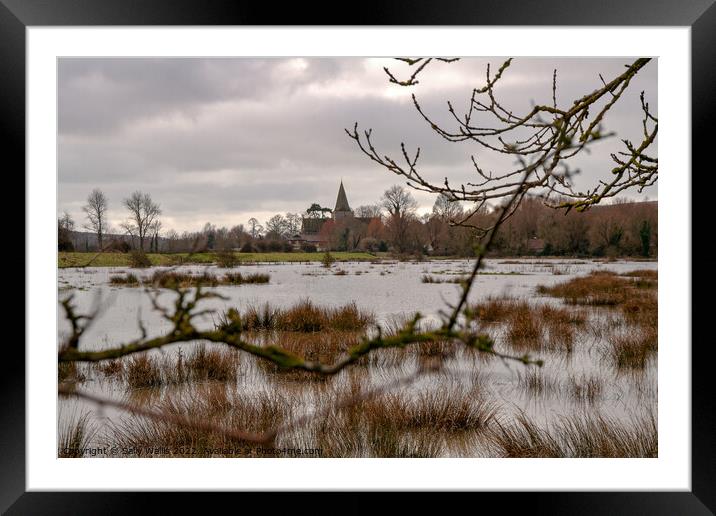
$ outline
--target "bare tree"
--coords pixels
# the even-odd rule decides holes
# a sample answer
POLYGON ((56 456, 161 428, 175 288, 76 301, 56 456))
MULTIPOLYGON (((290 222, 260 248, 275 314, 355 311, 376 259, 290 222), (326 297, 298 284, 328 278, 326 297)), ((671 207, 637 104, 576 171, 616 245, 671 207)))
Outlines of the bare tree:
POLYGON ((299 214, 290 213, 286 213, 285 217, 285 221, 287 236, 291 237, 301 232, 302 219, 299 214))
POLYGON ((98 248, 103 250, 103 237, 108 231, 106 218, 106 214, 108 207, 108 199, 100 189, 96 188, 88 195, 86 204, 82 207, 88 221, 84 227, 97 235, 98 248))
POLYGON ((282 237, 286 235, 287 229, 287 223, 285 218, 281 214, 276 214, 269 219, 265 224, 266 234, 271 236, 272 238, 277 239, 282 237))
POLYGON ((453 200, 447 195, 441 193, 437 196, 431 212, 442 221, 449 222, 461 219, 463 215, 464 211, 461 205, 457 202, 453 200))
POLYGON ((74 229, 75 225, 74 221, 69 213, 66 210, 58 219, 58 251, 74 251, 74 245, 72 242, 71 233, 74 229))
POLYGON ((409 245, 409 234, 410 224, 417 206, 417 202, 409 191, 399 185, 394 185, 385 191, 381 200, 381 204, 388 212, 388 217, 386 223, 387 232, 389 237, 398 252, 405 252, 409 245))
POLYGON ((64 211, 61 217, 58 218, 58 227, 66 231, 73 231, 75 227, 75 223, 68 211, 64 211))
POLYGON ((363 205, 356 208, 355 212, 355 216, 361 218, 377 218, 381 217, 382 213, 382 206, 379 204, 371 204, 369 205, 363 205))
POLYGON ((120 226, 130 235, 137 238, 139 243, 139 249, 144 251, 144 243, 147 236, 151 235, 151 229, 161 214, 161 209, 159 205, 152 200, 150 195, 136 190, 129 198, 124 199, 123 203, 129 212, 129 219, 120 226))
MULTIPOLYGON (((586 149, 593 143, 614 134, 604 132, 602 124, 611 108, 621 99, 635 75, 649 63, 650 59, 640 58, 627 65, 625 71, 608 82, 600 75, 603 86, 561 107, 557 102, 557 70, 552 74, 552 102, 535 105, 527 113, 519 114, 499 102, 496 87, 513 60, 507 59, 493 75, 488 64, 485 85, 473 90, 466 112, 460 116, 448 101, 448 112, 454 122, 453 128, 440 125, 424 111, 415 94, 412 95, 413 104, 418 113, 440 137, 449 142, 474 142, 483 150, 513 158, 517 165, 506 170, 495 173, 483 170, 474 156, 471 161, 476 174, 476 181, 453 186, 446 177, 442 184, 431 182, 418 167, 420 147, 413 153, 408 152, 405 143, 401 143, 401 156, 399 160, 378 152, 373 144, 371 129, 359 133, 357 123, 347 132, 366 156, 392 173, 405 177, 412 188, 448 196, 451 201, 468 201, 474 206, 457 224, 469 225, 468 219, 491 202, 499 203, 506 198, 529 191, 540 195, 546 205, 556 208, 584 210, 629 188, 635 188, 640 191, 656 182, 658 175, 658 159, 650 154, 658 132, 658 119, 650 110, 643 91, 640 96, 642 111, 642 141, 637 144, 622 139, 624 150, 610 155, 617 166, 610 170, 609 178, 584 191, 574 190, 572 178, 575 172, 568 165, 568 160, 586 149)), ((399 80, 386 68, 391 82, 404 86, 417 84, 417 76, 426 69, 430 59, 402 59, 415 72, 406 80, 399 80)), ((492 227, 476 227, 484 236, 492 227)))
POLYGON ((159 251, 159 235, 161 231, 162 224, 160 220, 156 219, 150 226, 148 234, 150 235, 151 239, 150 247, 155 253, 159 251))
POLYGON ((399 217, 414 212, 417 207, 417 203, 411 193, 401 186, 395 185, 385 191, 381 200, 382 206, 388 211, 391 216, 397 216, 399 217))
POLYGON ((262 227, 257 219, 252 217, 248 220, 249 232, 252 238, 256 239, 261 235, 263 231, 263 227, 262 227))

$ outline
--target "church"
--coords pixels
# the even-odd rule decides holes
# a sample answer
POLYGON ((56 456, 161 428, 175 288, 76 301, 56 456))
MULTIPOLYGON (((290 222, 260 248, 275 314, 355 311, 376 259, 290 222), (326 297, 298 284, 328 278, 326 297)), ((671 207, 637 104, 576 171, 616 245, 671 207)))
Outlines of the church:
POLYGON ((302 226, 300 235, 296 235, 292 240, 293 245, 298 247, 310 244, 316 246, 317 250, 327 250, 330 230, 339 225, 351 224, 354 221, 359 221, 363 223, 369 223, 371 218, 355 217, 353 211, 350 207, 344 186, 341 180, 334 208, 330 217, 320 216, 304 216, 302 220, 302 226))

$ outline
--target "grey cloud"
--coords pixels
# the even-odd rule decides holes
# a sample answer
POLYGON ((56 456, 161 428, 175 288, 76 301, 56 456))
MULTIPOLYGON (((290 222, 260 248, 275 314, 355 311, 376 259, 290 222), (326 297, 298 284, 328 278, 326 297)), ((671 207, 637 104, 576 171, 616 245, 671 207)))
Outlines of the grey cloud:
MULTIPOLYGON (((421 165, 426 176, 440 182, 446 175, 456 182, 475 180, 470 158, 473 152, 485 170, 503 170, 512 164, 468 143, 454 145, 439 139, 409 103, 380 95, 387 86, 385 75, 365 72, 362 59, 306 59, 299 70, 291 59, 73 59, 60 59, 58 83, 59 115, 59 206, 81 219, 80 207, 91 188, 100 187, 109 195, 115 217, 121 217, 120 200, 137 188, 146 189, 162 204, 166 216, 197 223, 176 230, 199 228, 210 214, 227 213, 224 219, 245 222, 253 213, 301 211, 313 201, 331 205, 340 179, 344 178, 352 206, 376 201, 385 188, 402 180, 367 160, 342 130, 358 122, 360 128, 371 128, 378 151, 398 157, 402 141, 410 149, 421 148, 421 165)), ((552 69, 558 68, 558 101, 564 104, 600 86, 599 72, 606 78, 620 73, 628 59, 517 59, 506 73, 498 99, 515 110, 528 110, 532 102, 552 102, 552 69)), ((425 72, 415 91, 424 110, 442 124, 452 124, 445 100, 451 100, 459 113, 468 103, 472 87, 484 85, 485 63, 498 67, 502 59, 468 59, 425 72)), ((634 80, 629 93, 610 114, 609 127, 624 137, 638 139, 640 128, 639 92, 646 89, 651 107, 658 109, 656 94, 657 62, 652 62, 634 80)), ((598 152, 580 158, 575 164, 584 170, 577 184, 586 184, 611 167, 610 153, 618 149, 619 141, 601 143, 598 152)), ((422 205, 428 208, 433 199, 427 194, 415 193, 422 205)))

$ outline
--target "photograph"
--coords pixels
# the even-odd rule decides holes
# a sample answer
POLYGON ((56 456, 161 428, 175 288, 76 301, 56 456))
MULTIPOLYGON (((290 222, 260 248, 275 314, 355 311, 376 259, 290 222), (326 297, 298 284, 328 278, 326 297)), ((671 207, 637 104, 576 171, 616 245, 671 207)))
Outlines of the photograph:
POLYGON ((60 56, 56 59, 57 139, 57 420, 57 458, 658 458, 659 57, 470 56, 286 57, 60 56))

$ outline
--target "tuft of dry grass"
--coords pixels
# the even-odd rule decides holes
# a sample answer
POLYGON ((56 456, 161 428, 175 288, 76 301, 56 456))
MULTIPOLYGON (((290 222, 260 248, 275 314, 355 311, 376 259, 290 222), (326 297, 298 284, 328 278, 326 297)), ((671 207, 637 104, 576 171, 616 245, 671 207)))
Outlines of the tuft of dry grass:
POLYGON ((99 370, 104 376, 112 378, 121 378, 124 371, 124 367, 122 359, 114 359, 110 360, 96 363, 99 370))
POLYGON ((540 285, 536 288, 538 293, 562 298, 569 304, 600 306, 614 306, 623 303, 626 298, 625 288, 631 280, 617 276, 615 273, 606 271, 595 271, 585 276, 574 278, 568 281, 551 286, 540 285))
POLYGON ((519 413, 512 422, 506 424, 498 423, 489 427, 486 433, 486 439, 502 457, 581 457, 585 458, 600 457, 612 458, 631 457, 658 457, 658 439, 656 419, 652 413, 623 420, 617 420, 598 413, 590 414, 577 414, 565 417, 550 425, 542 426, 523 413, 519 413))
MULTIPOLYGON (((259 392, 250 397, 241 396, 221 383, 210 383, 191 391, 169 394, 159 401, 153 409, 165 413, 212 423, 222 427, 258 432, 274 427, 288 419, 291 413, 291 400, 275 392, 259 392)), ((106 446, 115 446, 128 451, 124 456, 183 457, 198 457, 262 456, 254 443, 233 440, 224 434, 198 429, 178 426, 164 421, 131 415, 109 425, 106 446)))
POLYGON ((648 361, 651 357, 656 355, 658 344, 657 333, 655 329, 646 327, 635 327, 628 334, 614 335, 610 336, 608 340, 608 346, 606 352, 607 356, 617 369, 630 369, 641 370, 645 368, 648 361))
POLYGON ((610 271, 594 271, 588 275, 574 278, 568 281, 551 286, 540 285, 536 288, 538 293, 555 297, 561 297, 569 304, 599 306, 618 306, 636 297, 644 295, 641 291, 655 289, 657 284, 653 277, 619 275, 610 271))
POLYGON ((510 314, 516 302, 514 299, 503 297, 490 297, 476 304, 469 306, 467 313, 470 318, 477 318, 480 322, 491 323, 503 322, 510 314))
POLYGON ((157 358, 146 353, 142 353, 130 357, 126 365, 124 378, 129 388, 139 388, 158 387, 164 384, 161 367, 157 358))
POLYGON ((651 279, 655 280, 658 279, 658 271, 649 269, 639 269, 641 270, 636 270, 620 274, 621 276, 626 277, 638 278, 651 279))
POLYGON ((270 275, 263 273, 255 273, 243 274, 239 272, 234 273, 226 273, 220 281, 220 284, 225 285, 259 284, 269 283, 270 279, 270 275))
POLYGON ((218 349, 214 347, 208 349, 205 344, 201 343, 192 348, 183 364, 186 369, 189 378, 196 381, 201 381, 205 380, 226 382, 236 380, 240 354, 234 350, 228 350, 218 349))
POLYGON ((555 436, 538 425, 524 413, 520 412, 515 416, 514 421, 506 424, 498 421, 488 429, 485 435, 486 440, 500 456, 508 458, 548 458, 563 457, 560 445, 555 436))
POLYGON ((127 273, 124 275, 114 275, 110 277, 110 284, 115 285, 139 286, 140 280, 135 274, 131 273, 127 273))
POLYGON ((221 277, 207 272, 197 274, 174 271, 164 271, 160 270, 154 272, 150 278, 142 279, 131 273, 123 275, 115 275, 110 278, 110 283, 114 285, 134 286, 149 285, 160 288, 184 288, 200 286, 211 287, 222 286, 234 286, 246 284, 265 284, 270 282, 270 275, 261 273, 255 273, 243 274, 239 272, 228 272, 221 277))
POLYGON ((84 372, 80 370, 80 367, 77 362, 58 362, 58 381, 61 383, 81 383, 87 381, 87 376, 84 372))
POLYGON ((543 328, 543 324, 536 309, 528 303, 524 301, 514 303, 512 309, 508 315, 506 336, 507 340, 513 348, 521 350, 532 350, 537 351, 543 349, 545 344, 542 336, 543 328))
POLYGON ((81 412, 76 408, 68 415, 66 409, 60 408, 58 416, 58 458, 80 458, 86 455, 90 443, 96 433, 97 429, 92 423, 89 412, 81 412))
POLYGON ((440 278, 433 276, 427 275, 423 275, 420 282, 427 284, 441 284, 446 283, 461 284, 466 282, 466 278, 462 276, 444 278, 440 278))
POLYGON ((309 333, 329 330, 344 331, 358 331, 365 330, 375 320, 373 315, 358 308, 354 301, 341 307, 326 307, 315 305, 311 300, 303 300, 292 307, 285 309, 271 307, 268 303, 260 307, 249 307, 240 317, 243 329, 249 331, 263 331, 261 330, 292 332, 304 332, 309 333))

